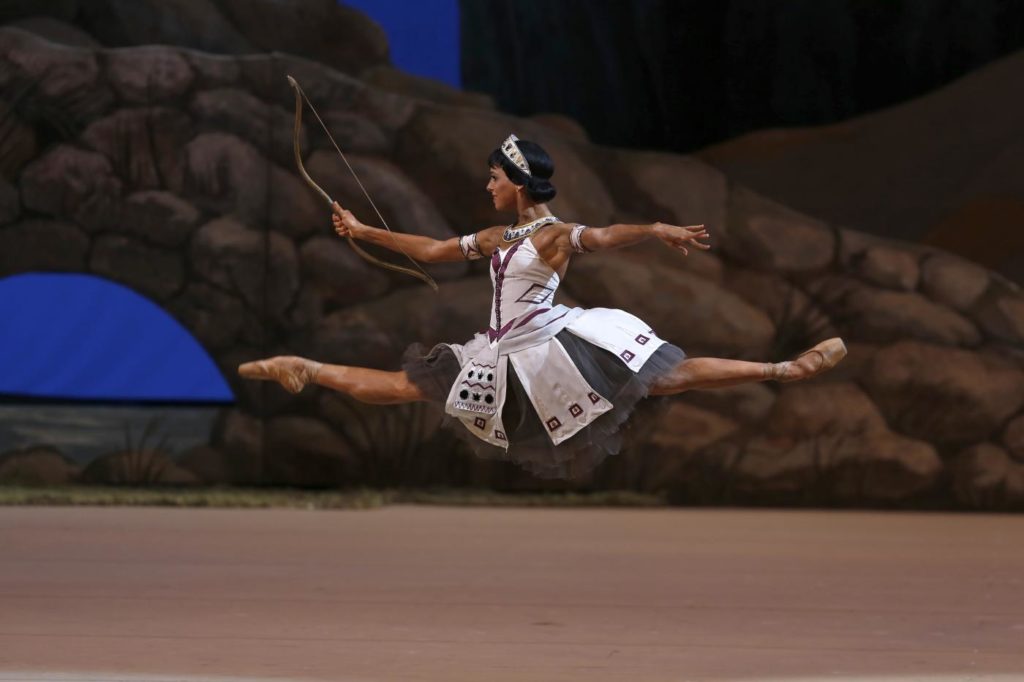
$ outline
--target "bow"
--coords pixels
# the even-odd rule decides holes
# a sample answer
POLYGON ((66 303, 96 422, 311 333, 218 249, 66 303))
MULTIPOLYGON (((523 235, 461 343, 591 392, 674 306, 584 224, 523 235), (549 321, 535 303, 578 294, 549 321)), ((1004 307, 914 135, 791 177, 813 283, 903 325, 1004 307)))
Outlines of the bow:
MULTIPOLYGON (((333 209, 334 201, 309 175, 305 169, 302 160, 299 139, 301 127, 302 104, 304 99, 308 105, 348 168, 389 234, 392 232, 363 185, 316 111, 295 79, 288 74, 287 79, 296 92, 295 107, 295 120, 293 140, 295 159, 300 175, 327 203, 333 209)), ((395 240, 394 247, 409 259, 416 268, 415 270, 383 261, 366 252, 348 235, 348 241, 353 250, 363 259, 387 269, 408 274, 421 280, 427 284, 436 292, 438 287, 435 281, 416 262, 398 246, 395 240)))

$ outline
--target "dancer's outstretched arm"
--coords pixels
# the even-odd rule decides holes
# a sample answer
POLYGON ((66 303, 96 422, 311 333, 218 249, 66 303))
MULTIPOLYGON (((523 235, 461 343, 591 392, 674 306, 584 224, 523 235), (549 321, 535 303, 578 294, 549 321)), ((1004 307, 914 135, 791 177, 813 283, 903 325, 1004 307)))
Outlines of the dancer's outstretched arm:
POLYGON ((670 246, 681 250, 688 255, 688 246, 703 250, 709 250, 711 246, 697 240, 710 238, 704 225, 679 226, 658 222, 647 225, 615 224, 605 227, 588 227, 577 235, 584 249, 594 251, 626 247, 654 237, 658 238, 670 246))
MULTIPOLYGON (((332 219, 335 230, 340 236, 348 236, 405 254, 417 261, 431 263, 463 260, 467 257, 460 246, 458 236, 445 240, 439 240, 420 235, 401 233, 370 226, 361 222, 349 211, 344 209, 335 201, 332 219)), ((482 249, 489 245, 483 253, 489 254, 494 247, 495 239, 503 228, 499 226, 483 230, 477 234, 479 244, 482 249)))
POLYGON ((681 227, 660 222, 647 225, 616 224, 605 227, 587 227, 571 223, 558 223, 554 229, 541 234, 537 239, 536 247, 542 259, 561 274, 573 253, 597 251, 625 247, 656 237, 671 247, 681 250, 688 255, 688 246, 704 250, 710 249, 710 245, 697 240, 709 239, 709 234, 703 225, 681 227))

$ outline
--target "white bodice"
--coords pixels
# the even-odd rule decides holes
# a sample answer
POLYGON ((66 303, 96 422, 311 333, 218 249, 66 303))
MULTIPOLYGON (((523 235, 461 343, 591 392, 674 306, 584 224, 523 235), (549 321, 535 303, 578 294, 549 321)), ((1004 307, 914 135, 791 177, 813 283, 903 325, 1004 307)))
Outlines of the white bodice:
POLYGON ((541 259, 530 238, 526 237, 504 250, 496 248, 491 259, 490 274, 494 288, 489 327, 486 334, 491 341, 498 339, 520 324, 524 324, 535 315, 553 307, 553 299, 560 281, 558 274, 545 262, 541 259))

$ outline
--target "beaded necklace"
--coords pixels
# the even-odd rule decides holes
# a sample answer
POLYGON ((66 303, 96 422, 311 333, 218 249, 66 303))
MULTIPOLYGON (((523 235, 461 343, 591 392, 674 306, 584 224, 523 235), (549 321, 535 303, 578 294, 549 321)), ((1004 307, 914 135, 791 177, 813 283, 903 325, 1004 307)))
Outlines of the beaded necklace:
POLYGON ((552 223, 559 222, 558 218, 554 216, 545 216, 518 227, 510 226, 505 228, 503 235, 503 240, 508 243, 520 240, 530 235, 541 227, 552 223))

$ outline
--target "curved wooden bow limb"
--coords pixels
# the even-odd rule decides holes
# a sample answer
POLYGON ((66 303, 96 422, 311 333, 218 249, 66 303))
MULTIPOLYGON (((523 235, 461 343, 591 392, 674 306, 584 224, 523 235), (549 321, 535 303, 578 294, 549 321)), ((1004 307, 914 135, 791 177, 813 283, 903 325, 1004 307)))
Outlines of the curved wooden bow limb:
MULTIPOLYGON (((293 140, 294 151, 296 164, 301 177, 325 200, 332 210, 334 202, 325 190, 318 185, 309 175, 305 169, 302 160, 299 139, 301 131, 301 120, 303 100, 307 103, 348 168, 387 231, 391 233, 390 228, 366 190, 323 122, 295 79, 288 74, 288 81, 295 91, 296 99, 293 140)), ((428 284, 436 293, 438 286, 432 277, 427 273, 395 243, 396 249, 408 258, 416 268, 416 270, 383 261, 370 254, 360 247, 351 236, 347 236, 348 241, 353 250, 363 259, 387 269, 413 276, 428 284)))

